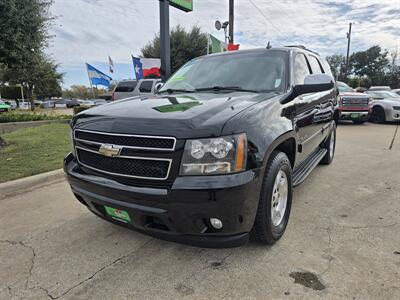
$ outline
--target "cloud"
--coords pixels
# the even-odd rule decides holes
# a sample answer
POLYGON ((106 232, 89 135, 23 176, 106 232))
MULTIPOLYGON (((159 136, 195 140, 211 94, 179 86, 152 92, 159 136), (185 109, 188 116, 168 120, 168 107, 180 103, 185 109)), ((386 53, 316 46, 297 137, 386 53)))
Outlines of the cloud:
MULTIPOLYGON (((266 46, 269 40, 273 46, 293 44, 302 44, 324 55, 336 53, 345 53, 347 44, 346 35, 349 22, 353 22, 352 51, 363 50, 373 45, 378 44, 390 50, 400 47, 400 24, 400 1, 396 0, 338 0, 334 1, 312 0, 252 0, 257 7, 253 6, 249 0, 237 0, 235 10, 235 42, 240 43, 242 49, 266 46), (257 9, 263 11, 264 17, 257 9)), ((74 82, 68 75, 68 70, 75 68, 82 69, 84 62, 105 63, 109 54, 116 63, 130 64, 130 54, 140 54, 140 50, 159 30, 158 0, 55 0, 51 10, 57 18, 50 32, 55 35, 48 50, 59 63, 67 74, 67 86, 74 82)), ((171 27, 180 24, 187 28, 198 24, 203 30, 223 39, 223 33, 214 29, 215 20, 225 21, 228 17, 228 1, 214 0, 194 0, 194 12, 185 13, 174 8, 170 9, 171 27)))

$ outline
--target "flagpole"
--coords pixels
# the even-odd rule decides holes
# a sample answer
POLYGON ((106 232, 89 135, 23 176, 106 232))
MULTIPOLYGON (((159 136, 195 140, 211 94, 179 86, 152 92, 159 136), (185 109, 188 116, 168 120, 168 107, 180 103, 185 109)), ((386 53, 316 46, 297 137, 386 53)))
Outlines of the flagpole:
POLYGON ((88 68, 88 64, 86 62, 86 65, 88 76, 91 89, 93 98, 95 98, 94 92, 93 89, 92 82, 90 77, 88 68))
POLYGON ((208 34, 207 49, 207 55, 209 55, 210 41, 210 34, 208 34))

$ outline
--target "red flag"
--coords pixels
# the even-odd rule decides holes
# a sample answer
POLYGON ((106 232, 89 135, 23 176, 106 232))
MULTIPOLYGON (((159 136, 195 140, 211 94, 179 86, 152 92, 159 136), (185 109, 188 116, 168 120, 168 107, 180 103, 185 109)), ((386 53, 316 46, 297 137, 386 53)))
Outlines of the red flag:
POLYGON ((230 43, 228 45, 228 51, 234 51, 239 50, 240 44, 236 44, 230 43))

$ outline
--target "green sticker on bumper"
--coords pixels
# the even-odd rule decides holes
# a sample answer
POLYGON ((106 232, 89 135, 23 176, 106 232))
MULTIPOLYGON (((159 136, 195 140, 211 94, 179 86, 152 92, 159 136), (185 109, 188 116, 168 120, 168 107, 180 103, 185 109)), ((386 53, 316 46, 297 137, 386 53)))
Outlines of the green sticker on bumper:
POLYGON ((358 113, 351 113, 350 117, 353 119, 356 119, 360 117, 360 114, 358 113))
POLYGON ((129 215, 127 211, 122 210, 106 206, 104 206, 107 214, 114 219, 127 223, 131 223, 131 220, 129 215))

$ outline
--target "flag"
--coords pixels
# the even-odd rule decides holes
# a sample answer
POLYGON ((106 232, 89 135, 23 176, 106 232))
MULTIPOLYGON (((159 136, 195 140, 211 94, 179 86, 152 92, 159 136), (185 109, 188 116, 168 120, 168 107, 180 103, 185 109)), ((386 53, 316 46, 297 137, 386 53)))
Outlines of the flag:
POLYGON ((228 45, 228 51, 234 51, 239 50, 240 44, 236 44, 230 43, 228 45))
POLYGON ((139 58, 132 56, 133 63, 135 75, 137 80, 145 78, 151 75, 156 76, 154 77, 159 77, 161 76, 160 71, 161 63, 160 59, 154 58, 139 58))
POLYGON ((227 44, 221 41, 212 35, 210 33, 209 37, 211 41, 211 53, 216 53, 228 51, 232 51, 239 50, 240 44, 235 44, 231 43, 227 44))
POLYGON ((211 41, 211 53, 215 53, 222 52, 226 51, 227 47, 227 45, 223 42, 217 39, 217 38, 210 34, 209 36, 211 41))
POLYGON ((109 69, 110 73, 114 73, 114 65, 113 61, 109 55, 109 69))
POLYGON ((87 70, 89 78, 91 85, 100 85, 108 87, 110 86, 110 82, 112 81, 112 78, 109 76, 103 73, 94 67, 87 63, 86 64, 87 70))

